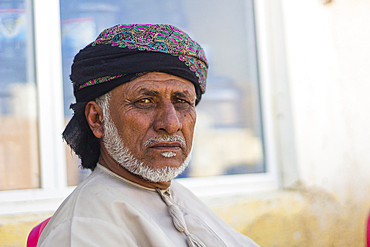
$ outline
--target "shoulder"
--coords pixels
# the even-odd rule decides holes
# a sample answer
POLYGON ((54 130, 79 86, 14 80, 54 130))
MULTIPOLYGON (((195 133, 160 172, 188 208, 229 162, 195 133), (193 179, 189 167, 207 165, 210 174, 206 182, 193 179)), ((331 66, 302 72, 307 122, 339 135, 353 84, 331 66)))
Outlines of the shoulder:
POLYGON ((120 239, 121 243, 125 239, 132 237, 132 230, 130 225, 134 224, 131 216, 141 217, 136 207, 135 195, 140 196, 141 193, 145 193, 119 179, 110 173, 100 169, 97 169, 87 178, 67 197, 54 214, 42 233, 40 240, 52 239, 53 240, 61 238, 61 243, 69 239, 74 241, 84 235, 89 236, 89 235, 100 236, 101 233, 108 234, 112 234, 112 238, 120 239))
POLYGON ((43 231, 47 233, 56 229, 60 232, 58 229, 64 228, 65 232, 70 232, 76 219, 81 220, 82 218, 85 220, 101 220, 103 221, 107 219, 109 215, 105 212, 111 211, 113 203, 117 198, 120 193, 120 201, 124 200, 125 196, 121 196, 125 187, 125 184, 106 173, 105 173, 100 170, 96 170, 79 185, 75 189, 63 202, 53 216, 43 231))

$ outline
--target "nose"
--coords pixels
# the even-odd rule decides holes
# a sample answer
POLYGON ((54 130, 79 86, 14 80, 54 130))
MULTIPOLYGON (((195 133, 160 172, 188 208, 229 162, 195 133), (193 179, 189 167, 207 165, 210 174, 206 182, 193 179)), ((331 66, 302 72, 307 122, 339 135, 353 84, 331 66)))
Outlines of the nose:
POLYGON ((178 112, 176 110, 174 106, 171 102, 164 102, 161 106, 157 108, 157 110, 154 125, 154 129, 158 132, 165 132, 165 134, 167 134, 171 135, 176 133, 181 130, 182 126, 181 122, 178 116, 178 112))

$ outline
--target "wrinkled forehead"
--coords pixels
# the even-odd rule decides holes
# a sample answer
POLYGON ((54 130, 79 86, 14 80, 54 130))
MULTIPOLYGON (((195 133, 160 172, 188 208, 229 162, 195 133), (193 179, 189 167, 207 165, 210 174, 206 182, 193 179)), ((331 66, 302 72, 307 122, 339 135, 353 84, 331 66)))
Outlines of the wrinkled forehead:
POLYGON ((116 93, 123 93, 127 95, 137 96, 144 95, 157 96, 167 94, 173 94, 185 97, 194 100, 196 99, 196 92, 194 84, 188 80, 180 77, 164 73, 155 72, 151 72, 139 77, 132 81, 117 87, 116 93))

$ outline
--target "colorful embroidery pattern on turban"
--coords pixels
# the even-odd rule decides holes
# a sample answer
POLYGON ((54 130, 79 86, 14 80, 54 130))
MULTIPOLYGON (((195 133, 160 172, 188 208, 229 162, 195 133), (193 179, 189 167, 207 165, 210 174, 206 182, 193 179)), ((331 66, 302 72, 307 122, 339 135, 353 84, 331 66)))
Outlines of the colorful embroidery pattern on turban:
POLYGON ((189 35, 177 28, 167 24, 133 24, 127 25, 121 24, 107 29, 100 33, 96 40, 83 49, 76 56, 72 68, 71 80, 73 81, 75 94, 77 101, 81 101, 92 100, 119 85, 137 78, 139 74, 151 72, 163 72, 181 77, 190 81, 195 85, 198 103, 205 92, 208 63, 206 59, 204 51, 200 45, 189 37, 189 35), (93 90, 85 90, 91 86, 95 86, 93 90), (95 87, 100 84, 105 84, 105 87, 95 87), (100 95, 96 94, 100 91, 100 95))
POLYGON ((95 41, 91 44, 92 46, 104 44, 108 44, 113 46, 117 46, 121 48, 137 49, 141 51, 150 51, 166 53, 176 56, 188 66, 197 75, 202 93, 206 92, 205 91, 206 78, 208 65, 204 52, 201 46, 190 38, 188 35, 179 29, 173 26, 164 24, 158 25, 142 24, 144 25, 117 25, 102 32, 95 41))

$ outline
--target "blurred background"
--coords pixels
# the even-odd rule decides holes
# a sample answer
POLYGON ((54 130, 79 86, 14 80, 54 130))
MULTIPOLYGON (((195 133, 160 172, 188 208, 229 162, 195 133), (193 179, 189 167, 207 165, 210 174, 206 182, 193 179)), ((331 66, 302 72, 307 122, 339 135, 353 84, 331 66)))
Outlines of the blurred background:
POLYGON ((365 0, 352 1, 338 0, 231 0, 141 0, 123 1, 99 0, 0 0, 0 246, 24 246, 29 232, 34 226, 51 215, 62 201, 90 172, 79 168, 80 161, 62 141, 61 134, 72 115, 69 105, 74 102, 72 84, 69 78, 71 64, 76 53, 95 39, 102 30, 120 23, 168 23, 184 30, 204 48, 210 65, 206 93, 196 110, 198 116, 194 140, 193 157, 189 168, 177 179, 192 190, 233 227, 263 246, 365 246, 366 221, 370 208, 370 131, 366 130, 370 119, 370 59, 370 15, 370 2, 365 0))

